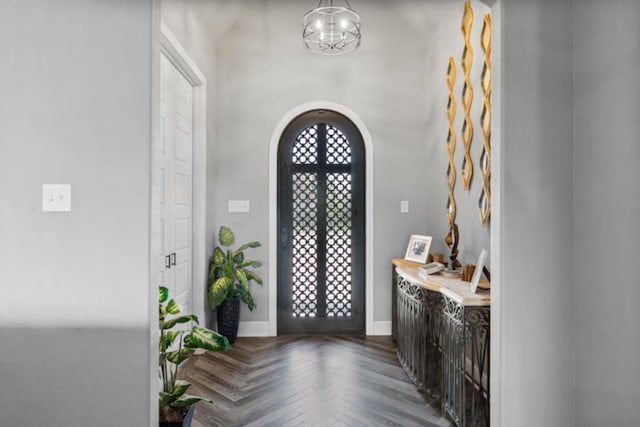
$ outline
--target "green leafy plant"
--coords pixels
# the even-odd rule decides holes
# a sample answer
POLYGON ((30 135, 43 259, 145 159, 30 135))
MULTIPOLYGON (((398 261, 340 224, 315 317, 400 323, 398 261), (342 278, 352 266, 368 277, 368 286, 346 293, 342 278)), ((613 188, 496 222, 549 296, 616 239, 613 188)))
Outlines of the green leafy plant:
POLYGON ((208 302, 211 309, 215 309, 227 298, 239 298, 251 311, 256 307, 248 285, 252 280, 261 285, 263 282, 260 276, 247 268, 258 268, 262 265, 260 261, 245 260, 244 253, 245 249, 261 247, 260 243, 255 241, 242 245, 233 251, 230 247, 235 241, 235 235, 227 226, 221 226, 219 231, 218 238, 220 245, 215 248, 209 264, 209 277, 208 302))
POLYGON ((177 325, 191 322, 198 323, 198 317, 192 314, 181 315, 181 309, 174 299, 169 299, 169 290, 165 287, 160 287, 159 292, 159 364, 162 383, 162 388, 159 393, 160 421, 181 421, 190 406, 202 400, 212 402, 206 398, 185 394, 191 384, 187 381, 177 378, 178 366, 195 354, 195 349, 203 349, 213 351, 224 351, 230 348, 230 344, 226 338, 211 330, 194 325, 189 329, 178 329, 177 325))

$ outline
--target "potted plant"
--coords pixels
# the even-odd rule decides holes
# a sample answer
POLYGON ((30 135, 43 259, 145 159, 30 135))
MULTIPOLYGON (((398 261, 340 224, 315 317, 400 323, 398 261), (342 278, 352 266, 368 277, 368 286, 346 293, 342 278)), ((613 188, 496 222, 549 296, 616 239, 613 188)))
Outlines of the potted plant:
POLYGON ((244 253, 245 249, 261 247, 260 243, 255 241, 242 245, 233 251, 230 247, 235 241, 235 236, 231 229, 225 226, 221 226, 218 235, 219 245, 215 248, 209 264, 208 295, 208 302, 211 309, 217 311, 218 332, 228 338, 230 343, 234 343, 237 336, 240 306, 240 301, 244 302, 251 311, 256 307, 249 288, 249 282, 254 281, 262 286, 262 280, 260 276, 247 268, 258 268, 262 265, 260 261, 245 260, 244 253))
POLYGON ((190 329, 178 329, 177 325, 191 322, 198 323, 198 317, 192 314, 181 315, 181 309, 174 299, 169 299, 169 290, 165 287, 159 287, 159 367, 162 386, 159 395, 159 427, 190 426, 196 402, 203 400, 211 403, 210 400, 203 397, 189 395, 185 393, 191 384, 187 381, 177 378, 178 368, 180 364, 194 355, 195 349, 203 349, 213 351, 224 351, 230 348, 230 344, 226 338, 211 330, 194 325, 190 329))

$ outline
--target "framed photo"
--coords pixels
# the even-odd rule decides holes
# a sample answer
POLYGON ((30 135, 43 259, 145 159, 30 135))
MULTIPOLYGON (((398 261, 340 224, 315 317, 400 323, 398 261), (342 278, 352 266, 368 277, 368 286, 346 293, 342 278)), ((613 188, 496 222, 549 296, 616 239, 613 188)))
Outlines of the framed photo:
POLYGON ((411 235, 405 256, 406 260, 415 262, 425 264, 429 253, 432 239, 432 236, 415 235, 411 235))
POLYGON ((485 261, 488 252, 483 248, 480 254, 476 263, 475 270, 471 280, 470 290, 473 294, 476 292, 479 281, 482 274, 485 261))

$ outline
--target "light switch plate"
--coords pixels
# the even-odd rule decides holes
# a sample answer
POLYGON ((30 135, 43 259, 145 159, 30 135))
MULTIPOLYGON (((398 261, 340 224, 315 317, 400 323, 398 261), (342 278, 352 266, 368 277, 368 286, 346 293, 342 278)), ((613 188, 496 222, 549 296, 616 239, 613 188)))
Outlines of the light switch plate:
POLYGON ((42 189, 42 208, 43 212, 71 212, 71 185, 67 184, 43 184, 42 189))
POLYGON ((246 213, 250 212, 250 201, 248 200, 228 200, 228 212, 231 213, 246 213))
POLYGON ((401 200, 400 203, 400 212, 403 213, 409 213, 409 201, 405 200, 401 200))

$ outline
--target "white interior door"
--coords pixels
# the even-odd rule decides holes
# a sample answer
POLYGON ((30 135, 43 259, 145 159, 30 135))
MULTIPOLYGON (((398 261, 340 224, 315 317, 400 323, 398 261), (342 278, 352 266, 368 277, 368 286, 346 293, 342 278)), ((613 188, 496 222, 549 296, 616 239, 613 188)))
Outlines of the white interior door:
POLYGON ((192 241, 193 135, 193 87, 175 66, 169 61, 165 55, 161 55, 161 79, 160 114, 161 118, 160 171, 159 175, 162 186, 160 201, 160 274, 161 282, 170 289, 170 295, 183 306, 184 312, 191 313, 193 304, 192 255, 192 241))

